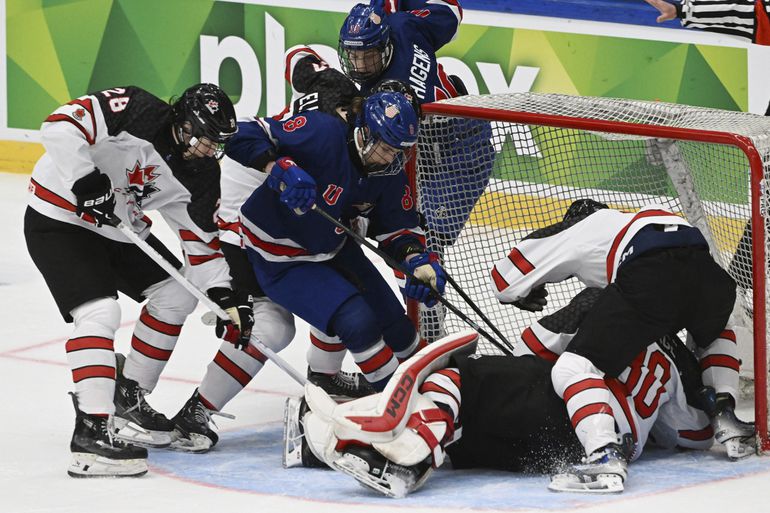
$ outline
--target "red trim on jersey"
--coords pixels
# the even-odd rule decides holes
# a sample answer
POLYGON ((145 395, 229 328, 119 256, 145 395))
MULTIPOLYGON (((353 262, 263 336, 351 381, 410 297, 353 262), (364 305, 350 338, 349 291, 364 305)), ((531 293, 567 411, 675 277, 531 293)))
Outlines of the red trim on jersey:
POLYGON ((131 341, 132 348, 147 357, 153 359, 161 361, 168 361, 172 353, 172 350, 166 350, 155 347, 140 339, 134 334, 131 341))
POLYGON ((64 114, 50 114, 45 120, 45 122, 56 122, 65 121, 71 124, 77 128, 82 134, 88 143, 90 145, 94 145, 95 141, 83 126, 69 116, 64 114))
POLYGON ((196 266, 194 265, 199 265, 207 262, 213 260, 224 257, 223 253, 215 253, 208 255, 188 255, 188 259, 191 265, 196 266))
POLYGON ((694 441, 705 441, 711 439, 714 435, 713 429, 710 425, 698 430, 679 430, 678 433, 679 437, 694 441))
POLYGON ((452 83, 449 79, 442 65, 438 62, 437 71, 438 78, 443 88, 449 96, 453 98, 459 96, 458 92, 452 83))
POLYGON ((731 356, 723 355, 712 355, 704 357, 700 361, 702 371, 712 367, 722 367, 731 369, 737 372, 740 370, 740 364, 739 360, 731 356))
POLYGON ((190 230, 184 229, 179 229, 180 237, 183 241, 192 242, 199 242, 204 244, 211 249, 215 250, 219 250, 221 249, 219 238, 215 236, 210 242, 206 242, 190 230))
POLYGON ((310 332, 310 340, 312 345, 324 351, 329 352, 336 352, 343 351, 346 349, 343 343, 328 343, 321 340, 315 336, 310 332))
POLYGON ((173 336, 179 336, 183 325, 170 324, 155 318, 150 314, 145 305, 142 309, 139 321, 149 328, 164 335, 173 336))
POLYGON ((498 292, 504 291, 509 285, 508 283, 494 265, 491 274, 494 282, 498 292))
POLYGON ((263 364, 269 359, 253 345, 250 344, 242 351, 263 364))
POLYGON ((373 356, 357 364, 363 373, 368 374, 375 372, 389 363, 395 356, 389 346, 385 346, 373 356))
POLYGON ((629 391, 633 391, 638 383, 641 376, 641 371, 644 365, 645 358, 647 353, 646 352, 642 352, 637 355, 629 366, 631 370, 628 377, 625 382, 625 386, 629 391))
POLYGON ((68 340, 65 345, 65 351, 68 353, 90 349, 114 351, 114 341, 108 338, 92 336, 84 336, 82 337, 78 337, 68 340))
POLYGON ((259 238, 249 230, 246 226, 242 225, 242 233, 246 235, 249 241, 252 245, 261 249, 275 256, 285 256, 292 257, 309 255, 305 249, 265 241, 259 238))
POLYGON ((637 427, 627 399, 629 388, 617 379, 615 378, 607 378, 605 381, 607 386, 619 404, 630 428, 635 443, 639 440, 637 427))
POLYGON ((522 333, 521 338, 524 343, 534 354, 543 359, 550 362, 554 362, 558 359, 558 355, 545 347, 531 328, 526 328, 522 333))
POLYGON ((608 283, 610 283, 612 278, 616 253, 620 249, 619 246, 623 238, 630 228, 633 223, 640 219, 656 216, 670 216, 679 217, 675 214, 662 210, 656 209, 651 210, 647 210, 637 213, 618 233, 614 239, 607 257, 606 264, 606 274, 608 283))
POLYGON ((591 415, 602 414, 613 416, 613 411, 609 404, 604 402, 597 403, 593 403, 579 408, 570 419, 574 430, 580 422, 591 415))
POLYGON ((83 99, 74 99, 67 103, 70 105, 78 105, 82 107, 88 111, 91 116, 93 135, 92 137, 86 134, 86 138, 90 145, 95 144, 97 136, 97 131, 96 116, 95 116, 92 102, 90 98, 83 99))
POLYGON ((226 231, 230 231, 239 235, 240 235, 240 222, 238 221, 232 222, 228 222, 222 219, 221 217, 217 217, 217 227, 221 230, 226 231))
POLYGON ((517 248, 513 248, 509 254, 508 258, 516 268, 520 271, 523 276, 531 272, 535 269, 535 266, 530 262, 524 256, 517 248))
POLYGON ((563 399, 566 403, 576 395, 581 392, 591 389, 600 389, 607 390, 608 388, 604 380, 600 378, 587 378, 574 383, 566 388, 563 395, 563 399))
MULTIPOLYGON (((76 206, 60 196, 41 185, 34 179, 30 179, 30 192, 42 200, 68 211, 74 213, 76 212, 76 206)), ((81 217, 84 221, 95 224, 95 220, 92 216, 85 214, 81 217)))
POLYGON ((93 378, 105 378, 115 380, 116 373, 114 367, 103 365, 90 365, 74 369, 72 371, 73 382, 77 383, 86 379, 93 378))
POLYGON ((234 379, 242 386, 245 387, 251 380, 252 376, 250 375, 231 360, 224 355, 220 350, 216 355, 213 361, 224 371, 234 379))
POLYGON ((736 335, 734 331, 729 329, 724 329, 720 334, 718 338, 726 339, 733 342, 733 343, 737 343, 736 340, 736 335))
POLYGON ((425 236, 408 229, 403 229, 391 235, 387 238, 379 242, 384 246, 392 243, 396 239, 402 236, 411 236, 417 238, 422 245, 425 246, 425 236))

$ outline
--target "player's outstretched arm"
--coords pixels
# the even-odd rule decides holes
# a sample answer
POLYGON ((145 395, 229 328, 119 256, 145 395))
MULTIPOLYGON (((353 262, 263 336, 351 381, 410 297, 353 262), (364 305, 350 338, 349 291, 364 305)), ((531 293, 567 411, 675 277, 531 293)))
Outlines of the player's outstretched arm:
POLYGON ((677 18, 677 10, 676 6, 670 3, 665 0, 645 0, 648 4, 654 7, 658 10, 660 15, 656 19, 657 23, 662 23, 677 18))

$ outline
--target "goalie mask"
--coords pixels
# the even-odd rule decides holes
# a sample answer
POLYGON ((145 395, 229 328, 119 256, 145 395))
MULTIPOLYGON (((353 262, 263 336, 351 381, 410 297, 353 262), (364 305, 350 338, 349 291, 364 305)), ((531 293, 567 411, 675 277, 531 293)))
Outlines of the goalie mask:
POLYGON ((398 174, 402 169, 404 151, 414 146, 417 140, 418 130, 418 121, 417 116, 410 102, 403 94, 391 92, 379 92, 371 95, 364 101, 363 112, 356 119, 352 137, 367 176, 377 176, 398 174))
POLYGON ((236 117, 233 105, 228 96, 217 86, 213 84, 201 83, 188 88, 172 105, 172 115, 173 129, 179 150, 185 159, 212 157, 220 160, 224 154, 224 145, 237 131, 236 117))
POLYGON ((390 27, 372 7, 364 4, 358 4, 352 8, 341 29, 339 37, 338 54, 342 69, 347 76, 358 83, 375 78, 381 74, 389 65, 393 54, 393 46, 390 40, 390 27))

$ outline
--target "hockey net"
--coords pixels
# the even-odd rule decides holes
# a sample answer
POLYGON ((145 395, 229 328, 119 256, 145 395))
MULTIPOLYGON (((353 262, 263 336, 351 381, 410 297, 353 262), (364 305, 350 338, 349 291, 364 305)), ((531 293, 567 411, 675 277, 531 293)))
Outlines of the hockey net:
MULTIPOLYGON (((770 117, 655 102, 524 93, 518 94, 467 96, 424 105, 414 180, 418 205, 425 216, 428 247, 441 254, 449 274, 514 345, 522 331, 538 318, 563 306, 584 287, 574 279, 550 285, 547 310, 536 314, 499 304, 491 292, 490 271, 494 262, 508 254, 513 246, 531 231, 559 221, 572 201, 589 197, 619 209, 634 211, 653 201, 685 217, 705 234, 715 258, 738 282, 738 300, 733 319, 739 333, 739 349, 744 356, 745 376, 754 379, 755 419, 767 419, 766 283, 767 269, 767 215, 770 199, 763 194, 770 169, 770 117)), ((429 341, 467 326, 460 318, 440 307, 418 311, 421 335, 429 341)), ((449 286, 446 297, 483 328, 492 333, 449 286)), ((764 450, 768 449, 767 422, 756 422, 764 450)), ((482 338, 479 351, 488 354, 500 353, 494 346, 482 338)))

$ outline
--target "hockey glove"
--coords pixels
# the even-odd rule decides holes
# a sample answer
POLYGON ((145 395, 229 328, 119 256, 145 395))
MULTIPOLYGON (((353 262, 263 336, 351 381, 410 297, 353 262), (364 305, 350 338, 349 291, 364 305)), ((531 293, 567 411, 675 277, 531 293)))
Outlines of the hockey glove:
POLYGON ((301 215, 305 213, 312 208, 316 200, 316 184, 313 178, 288 157, 282 157, 276 160, 267 179, 268 186, 274 190, 280 193, 280 200, 290 208, 301 215))
POLYGON ((243 294, 221 287, 216 287, 208 290, 208 296, 222 308, 229 316, 230 320, 217 319, 215 333, 217 337, 233 344, 236 348, 244 349, 248 346, 254 322, 253 305, 253 297, 249 294, 243 294))
POLYGON ((118 223, 114 215, 114 210, 116 202, 111 182, 108 176, 95 169, 94 171, 76 181, 73 185, 72 190, 76 197, 76 214, 85 221, 95 223, 98 228, 106 224, 114 226, 118 223))
POLYGON ((544 284, 533 288, 527 296, 511 303, 518 308, 524 310, 532 312, 541 312, 547 304, 547 300, 546 297, 548 294, 544 284))
POLYGON ((438 301, 436 297, 436 293, 443 295, 446 283, 446 274, 439 262, 438 255, 432 252, 425 252, 407 259, 405 263, 408 271, 415 277, 407 276, 404 292, 407 297, 414 299, 424 304, 429 307, 435 306, 438 301))

